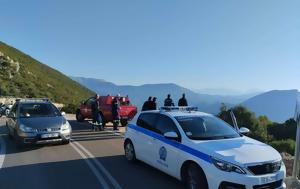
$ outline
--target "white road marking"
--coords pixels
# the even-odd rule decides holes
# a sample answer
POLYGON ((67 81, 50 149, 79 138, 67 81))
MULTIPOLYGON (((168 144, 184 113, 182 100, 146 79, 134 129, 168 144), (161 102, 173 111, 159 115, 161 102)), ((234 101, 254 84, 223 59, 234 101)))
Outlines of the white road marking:
POLYGON ((0 144, 1 148, 0 153, 0 170, 2 167, 4 162, 6 150, 6 145, 4 139, 3 141, 3 137, 0 137, 0 144))
POLYGON ((122 189, 120 185, 118 183, 112 176, 99 161, 96 160, 95 156, 93 156, 91 152, 90 152, 84 147, 79 143, 75 141, 72 141, 72 143, 76 144, 80 149, 86 153, 102 172, 103 173, 104 173, 106 177, 110 180, 111 184, 113 185, 115 189, 122 189))
POLYGON ((96 168, 92 163, 90 159, 79 149, 78 148, 76 145, 72 144, 72 141, 70 144, 80 155, 86 162, 89 167, 97 178, 99 182, 102 186, 105 189, 110 189, 109 185, 107 183, 104 178, 99 172, 96 168))

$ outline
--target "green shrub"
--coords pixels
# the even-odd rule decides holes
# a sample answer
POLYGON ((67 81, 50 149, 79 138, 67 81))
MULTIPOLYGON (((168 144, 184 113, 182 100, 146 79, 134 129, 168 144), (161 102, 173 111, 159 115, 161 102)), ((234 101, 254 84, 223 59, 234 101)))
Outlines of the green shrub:
POLYGON ((281 153, 282 152, 286 152, 292 155, 294 155, 295 147, 295 141, 291 139, 286 139, 288 140, 279 140, 270 142, 269 144, 281 153))

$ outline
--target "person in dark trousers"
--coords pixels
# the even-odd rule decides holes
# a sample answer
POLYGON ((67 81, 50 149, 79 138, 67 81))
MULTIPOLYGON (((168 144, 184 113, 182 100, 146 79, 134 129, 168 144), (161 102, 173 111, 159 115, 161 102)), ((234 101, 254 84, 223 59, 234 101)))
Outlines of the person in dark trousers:
POLYGON ((171 96, 172 95, 168 94, 167 97, 164 102, 164 106, 174 106, 173 99, 172 101, 171 96))
POLYGON ((150 108, 152 102, 152 98, 153 97, 149 96, 148 100, 144 102, 143 106, 142 107, 142 111, 146 111, 151 109, 150 108))
POLYGON ((151 102, 150 106, 150 110, 157 110, 157 101, 156 103, 157 98, 155 97, 154 97, 151 102))
POLYGON ((95 125, 98 126, 98 129, 103 130, 102 124, 101 117, 99 113, 99 103, 100 95, 96 94, 95 97, 94 101, 92 102, 91 107, 93 118, 93 129, 96 130, 95 125))
POLYGON ((119 130, 118 127, 120 119, 119 112, 120 107, 120 103, 119 101, 120 95, 119 95, 113 99, 112 104, 112 111, 113 125, 113 129, 115 130, 119 130))
POLYGON ((180 98, 178 102, 178 106, 188 106, 187 99, 186 101, 185 95, 183 92, 182 98, 180 98))

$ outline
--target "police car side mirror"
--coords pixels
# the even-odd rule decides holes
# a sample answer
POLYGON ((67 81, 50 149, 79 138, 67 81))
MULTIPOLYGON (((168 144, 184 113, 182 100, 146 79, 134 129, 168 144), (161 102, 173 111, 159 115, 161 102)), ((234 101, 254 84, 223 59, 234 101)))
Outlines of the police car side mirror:
POLYGON ((61 115, 64 116, 67 114, 65 112, 61 112, 61 115))
POLYGON ((250 132, 250 130, 248 128, 242 127, 239 129, 239 132, 242 134, 246 134, 250 132))
POLYGON ((178 136, 176 132, 166 132, 164 135, 165 138, 174 140, 178 140, 178 136))

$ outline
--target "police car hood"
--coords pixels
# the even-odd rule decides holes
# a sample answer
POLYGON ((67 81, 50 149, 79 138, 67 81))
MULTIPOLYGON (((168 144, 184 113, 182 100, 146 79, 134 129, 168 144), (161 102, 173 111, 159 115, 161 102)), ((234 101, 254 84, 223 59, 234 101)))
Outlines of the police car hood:
POLYGON ((20 120, 20 124, 24 124, 25 126, 37 129, 52 128, 59 128, 64 124, 66 123, 66 119, 62 116, 58 116, 54 117, 39 117, 21 118, 20 120))
POLYGON ((245 136, 242 137, 229 139, 218 140, 204 141, 193 141, 194 145, 195 145, 196 149, 211 156, 219 159, 225 161, 239 165, 243 166, 247 164, 258 163, 281 160, 280 154, 274 149, 270 146, 250 138, 245 136))

